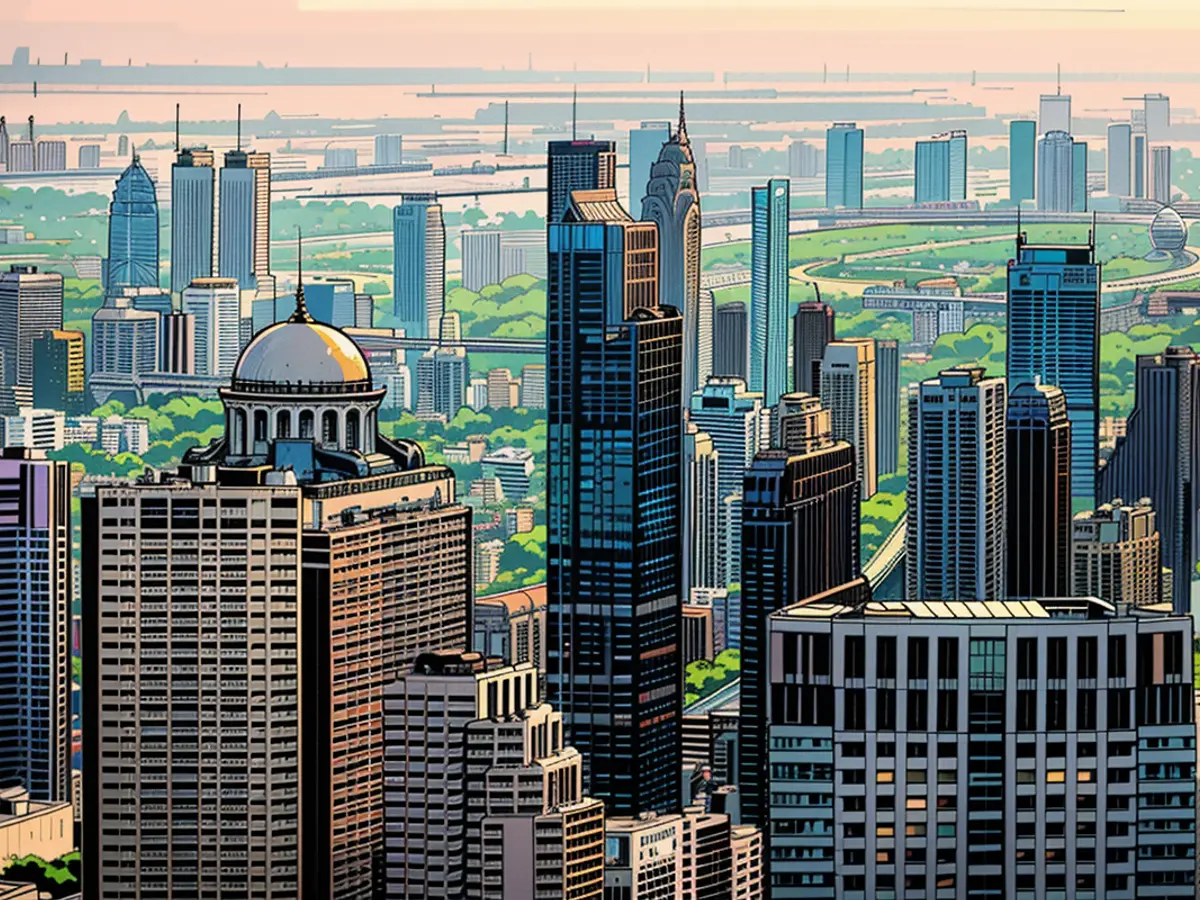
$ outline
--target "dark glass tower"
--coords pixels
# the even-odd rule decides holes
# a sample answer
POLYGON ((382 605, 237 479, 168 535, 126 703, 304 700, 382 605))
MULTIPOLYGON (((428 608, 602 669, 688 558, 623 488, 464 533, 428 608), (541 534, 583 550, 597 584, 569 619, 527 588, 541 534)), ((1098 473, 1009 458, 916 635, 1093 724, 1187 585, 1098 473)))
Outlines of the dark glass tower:
POLYGON ((898 472, 901 404, 900 393, 899 344, 894 340, 877 340, 876 345, 876 465, 878 478, 898 472))
POLYGON ((745 304, 740 302, 729 302, 716 307, 713 340, 713 375, 747 378, 747 318, 745 304))
POLYGON ((835 316, 832 307, 822 302, 806 302, 800 304, 796 314, 793 318, 793 378, 794 390, 815 395, 813 372, 813 363, 822 360, 826 346, 835 339, 835 316))
POLYGON ((614 142, 589 140, 549 141, 547 179, 548 206, 547 223, 559 223, 570 204, 571 192, 578 190, 616 189, 616 150, 614 142))
POLYGON ((1071 433, 1063 392, 1056 387, 1026 383, 1016 387, 1009 396, 1006 418, 1007 595, 1015 599, 1066 597, 1070 594, 1071 538, 1072 533, 1070 483, 1071 433))
POLYGON ((548 681, 550 701, 563 713, 570 740, 584 756, 588 793, 604 800, 608 814, 619 816, 680 807, 682 669, 680 652, 682 507, 680 489, 682 422, 681 396, 683 321, 676 309, 658 306, 657 228, 653 223, 632 221, 611 190, 574 192, 562 222, 549 222, 548 357, 548 681))

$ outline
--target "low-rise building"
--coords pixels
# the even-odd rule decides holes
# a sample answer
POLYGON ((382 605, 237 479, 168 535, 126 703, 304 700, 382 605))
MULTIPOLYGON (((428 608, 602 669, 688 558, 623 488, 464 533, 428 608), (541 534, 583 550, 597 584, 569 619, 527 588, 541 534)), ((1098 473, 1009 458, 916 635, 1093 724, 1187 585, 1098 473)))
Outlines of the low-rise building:
POLYGON ((505 446, 488 453, 480 460, 484 477, 498 477, 503 485, 505 496, 514 501, 520 501, 529 495, 530 482, 534 471, 534 460, 532 451, 525 448, 505 446))
POLYGON ((476 598, 474 610, 474 649, 485 656, 503 659, 512 665, 527 663, 533 664, 543 678, 546 668, 547 588, 542 584, 490 596, 476 598))
POLYGON ((506 537, 510 537, 514 534, 525 533, 532 531, 534 527, 535 517, 533 507, 516 507, 506 511, 505 518, 505 525, 506 537))
POLYGON ((52 861, 75 849, 73 808, 70 802, 44 802, 30 800, 27 792, 21 785, 0 790, 0 859, 6 860, 33 855, 52 861))
POLYGON ((505 542, 498 539, 477 542, 475 546, 474 565, 475 580, 477 585, 487 586, 496 580, 500 572, 500 560, 505 547, 505 542))

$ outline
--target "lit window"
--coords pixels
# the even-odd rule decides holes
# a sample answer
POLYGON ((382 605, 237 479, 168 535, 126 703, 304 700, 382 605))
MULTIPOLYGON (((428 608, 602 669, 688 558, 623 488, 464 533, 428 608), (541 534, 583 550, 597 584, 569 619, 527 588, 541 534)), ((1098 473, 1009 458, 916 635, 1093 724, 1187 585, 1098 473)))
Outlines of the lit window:
POLYGON ((881 825, 877 827, 877 837, 894 837, 894 827, 889 825, 881 825))
POLYGON ((926 825, 923 823, 914 823, 906 825, 906 835, 912 837, 924 837, 926 834, 926 825))
POLYGON ((1091 782, 1093 779, 1093 770, 1078 770, 1077 777, 1078 782, 1091 782))
POLYGON ((877 772, 877 783, 892 783, 894 780, 894 772, 889 770, 881 770, 877 772))
POLYGON ((927 808, 927 802, 925 798, 908 798, 906 802, 906 808, 912 810, 923 810, 927 808))
POLYGON ((1047 772, 1047 783, 1061 783, 1065 782, 1065 772, 1061 770, 1053 770, 1047 772))

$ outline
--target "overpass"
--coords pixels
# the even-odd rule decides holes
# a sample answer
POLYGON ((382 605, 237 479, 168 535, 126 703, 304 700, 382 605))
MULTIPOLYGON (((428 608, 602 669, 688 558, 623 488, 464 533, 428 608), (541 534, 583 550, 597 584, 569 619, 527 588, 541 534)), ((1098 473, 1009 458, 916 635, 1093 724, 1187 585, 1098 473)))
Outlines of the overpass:
POLYGON ((538 339, 497 338, 466 338, 455 341, 443 341, 436 338, 413 338, 397 335, 394 329, 348 327, 343 329, 363 351, 379 351, 400 349, 424 351, 437 348, 455 349, 461 348, 471 352, 490 352, 522 354, 544 356, 546 351, 546 341, 538 339))
MULTIPOLYGON (((791 209, 789 216, 791 222, 815 220, 838 227, 851 227, 855 225, 895 223, 942 225, 1002 225, 1016 227, 1019 214, 1015 210, 932 209, 911 207, 879 207, 859 209, 825 208, 791 209)), ((1133 224, 1148 225, 1154 216, 1148 213, 1126 212, 1064 213, 1022 210, 1019 217, 1022 225, 1037 224, 1090 225, 1094 219, 1097 224, 1133 224)), ((752 220, 750 209, 705 214, 704 226, 719 227, 750 224, 752 220)))

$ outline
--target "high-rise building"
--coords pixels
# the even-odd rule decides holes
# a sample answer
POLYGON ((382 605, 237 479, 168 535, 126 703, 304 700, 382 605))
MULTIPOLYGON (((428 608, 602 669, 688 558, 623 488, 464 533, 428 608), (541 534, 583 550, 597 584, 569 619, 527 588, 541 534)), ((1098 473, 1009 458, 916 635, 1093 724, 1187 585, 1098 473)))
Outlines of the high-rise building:
POLYGON ((392 166, 401 164, 403 160, 403 136, 398 134, 378 134, 374 139, 373 166, 392 166))
POLYGON ((899 471, 899 456, 901 416, 900 358, 899 343, 894 340, 876 340, 876 458, 877 474, 880 478, 894 474, 899 471))
POLYGON ((1110 123, 1107 130, 1107 181, 1106 185, 1108 194, 1117 197, 1127 197, 1132 195, 1132 129, 1129 123, 1110 123))
POLYGON ((951 601, 991 600, 1005 597, 1006 470, 1005 465, 1005 380, 986 377, 983 367, 944 370, 938 377, 923 381, 909 403, 907 532, 907 596, 913 599, 951 601))
POLYGON ((826 188, 825 195, 826 207, 859 209, 863 208, 863 194, 864 132, 854 123, 835 123, 826 131, 826 188))
POLYGON ((835 339, 835 315, 833 309, 827 304, 818 301, 801 303, 793 320, 793 385, 795 391, 811 394, 815 393, 813 377, 813 364, 821 361, 826 346, 835 339))
POLYGON ((715 307, 714 318, 712 355, 712 374, 716 377, 735 377, 745 381, 748 377, 747 357, 748 349, 748 337, 746 307, 743 302, 729 302, 715 307))
POLYGON ((799 392, 782 395, 779 403, 771 409, 771 449, 784 450, 794 455, 810 453, 826 445, 832 433, 832 418, 829 410, 822 405, 819 398, 799 392))
POLYGON ((1159 354, 1139 356, 1136 363, 1135 405, 1126 423, 1126 436, 1118 438, 1112 455, 1098 475, 1097 495, 1105 498, 1149 498, 1161 537, 1162 565, 1172 571, 1173 607, 1177 614, 1191 613, 1191 582, 1197 559, 1196 536, 1200 533, 1195 498, 1200 479, 1200 359, 1190 347, 1169 347, 1159 354))
POLYGON ((916 142, 915 159, 915 190, 914 199, 916 204, 962 200, 966 199, 967 137, 966 131, 957 130, 937 135, 931 139, 916 142))
POLYGON ((448 467, 427 465, 420 446, 379 436, 375 424, 381 398, 365 359, 347 335, 308 317, 300 289, 294 316, 261 332, 244 351, 230 386, 221 391, 227 425, 225 438, 187 452, 177 473, 100 487, 83 499, 84 719, 95 724, 85 734, 84 769, 106 777, 85 779, 84 840, 89 897, 174 896, 236 890, 243 898, 373 898, 384 847, 384 731, 378 718, 386 688, 424 651, 467 645, 471 635, 471 511, 455 502, 455 479, 448 467), (187 846, 188 857, 162 856, 173 836, 187 846), (129 665, 136 658, 171 660, 171 667, 129 665), (155 784, 190 786, 145 794, 155 784), (262 688, 253 703, 246 703, 248 685, 262 688), (130 576, 113 580, 109 566, 130 576), (165 728, 164 709, 177 714, 165 728), (138 828, 112 826, 135 819, 138 828))
POLYGON ((1066 131, 1051 131, 1038 141, 1037 188, 1037 208, 1044 211, 1057 212, 1071 212, 1074 208, 1074 142, 1066 131))
POLYGON ((697 428, 696 423, 689 423, 684 436, 683 533, 684 542, 682 556, 683 572, 682 581, 688 594, 693 587, 722 588, 726 585, 720 581, 719 553, 721 548, 720 530, 719 453, 710 436, 697 428))
POLYGON ((494 409, 503 409, 514 408, 519 405, 519 385, 512 377, 510 369, 504 368, 496 368, 489 370, 487 378, 488 388, 488 401, 487 406, 494 409))
POLYGON ((1099 335, 1100 275, 1093 242, 1083 246, 1029 244, 1022 233, 1017 238, 1017 258, 1008 268, 1007 291, 1007 378, 1012 387, 1025 382, 1058 386, 1065 395, 1071 427, 1072 465, 1072 497, 1094 504, 1097 461, 1097 427, 1099 419, 1099 335))
POLYGON ((1132 197, 1137 198, 1146 198, 1151 188, 1150 181, 1150 172, 1151 150, 1145 133, 1134 130, 1132 137, 1132 197))
POLYGON ((195 278, 211 277, 213 273, 215 154, 207 149, 186 148, 180 151, 172 168, 171 207, 171 253, 170 264, 172 293, 182 293, 195 278))
POLYGON ((48 140, 44 139, 36 141, 36 158, 35 167, 38 172, 61 172, 67 170, 66 157, 67 146, 65 141, 48 140))
POLYGON ((523 367, 520 380, 520 395, 519 404, 522 408, 538 410, 546 409, 546 365, 540 364, 528 364, 523 367))
POLYGON ((444 307, 446 234, 441 206, 432 194, 405 194, 402 205, 394 208, 393 221, 394 258, 393 274, 394 313, 410 337, 429 337, 437 334, 444 307))
POLYGON ((751 287, 748 330, 749 339, 748 382, 751 390, 762 393, 765 406, 773 406, 787 389, 789 268, 788 263, 788 238, 790 199, 790 187, 787 179, 771 179, 766 186, 752 188, 752 236, 751 287))
POLYGON ((265 281, 270 273, 270 207, 271 161, 269 153, 249 152, 238 149, 225 153, 219 180, 219 196, 218 273, 222 278, 236 278, 242 290, 256 290, 260 279, 265 281))
POLYGON ((132 376, 157 371, 160 360, 161 318, 159 313, 135 309, 131 297, 110 297, 93 316, 91 332, 92 341, 91 370, 93 374, 104 374, 132 376))
POLYGON ((1068 133, 1072 132, 1071 103, 1071 97, 1060 93, 1041 95, 1039 106, 1038 131, 1043 134, 1055 131, 1060 131, 1068 133))
POLYGON ((642 218, 642 208, 643 198, 647 193, 647 186, 652 176, 652 169, 658 160, 664 145, 672 139, 671 123, 667 121, 643 121, 637 129, 631 129, 629 136, 629 172, 628 185, 629 213, 636 219, 642 218))
POLYGON ((570 205, 572 192, 583 190, 616 190, 616 144, 610 141, 583 140, 549 141, 547 165, 548 223, 553 224, 560 222, 570 205))
POLYGON ((1025 382, 1014 387, 1008 397, 1006 420, 1006 508, 1007 596, 1012 599, 1072 596, 1070 577, 1071 539, 1071 431, 1065 396, 1059 388, 1025 382))
POLYGON ((124 287, 159 287, 159 221, 155 186, 136 155, 117 181, 109 211, 108 250, 104 286, 108 295, 119 294, 124 287))
POLYGON ((817 157, 817 148, 805 141, 798 140, 791 142, 788 146, 788 176, 793 179, 817 177, 819 171, 817 157))
POLYGON ((763 726, 772 751, 757 771, 773 827, 770 834, 770 871, 775 897, 979 897, 1051 897, 1066 882, 1065 895, 1188 897, 1195 891, 1194 738, 1190 618, 1143 613, 1086 598, 941 604, 916 601, 869 604, 830 597, 825 605, 792 607, 771 617, 767 665, 772 700, 763 726))
POLYGON ((96 169, 100 167, 101 149, 99 144, 82 144, 78 150, 78 169, 96 169))
POLYGON ((71 800, 71 653, 72 551, 69 464, 46 459, 44 451, 9 447, 0 452, 0 605, 0 650, 6 663, 0 673, 0 777, 6 785, 21 784, 32 799, 44 801, 71 800))
POLYGON ((640 218, 658 225, 659 267, 659 304, 677 309, 684 319, 683 397, 688 398, 705 383, 711 374, 711 355, 702 354, 700 269, 701 265, 701 214, 700 197, 696 186, 695 165, 687 133, 682 94, 678 128, 661 147, 652 168, 641 205, 640 218))
POLYGON ((460 233, 462 264, 462 286, 468 290, 476 292, 489 285, 498 285, 500 281, 502 232, 496 229, 464 229, 460 233))
POLYGON ((1076 212, 1086 211, 1088 207, 1088 186, 1087 182, 1088 166, 1088 146, 1086 142, 1075 140, 1072 143, 1071 196, 1071 211, 1076 212))
POLYGON ((306 285, 306 299, 310 314, 318 321, 340 328, 354 327, 356 323, 357 301, 353 280, 346 278, 327 277, 306 285))
POLYGON ((1171 147, 1160 145, 1152 147, 1151 166, 1151 187, 1150 198, 1165 205, 1170 205, 1172 197, 1171 147))
MULTIPOLYGON (((417 360, 417 401, 415 413, 418 418, 440 418, 449 421, 467 404, 467 386, 470 374, 469 362, 464 349, 459 348, 437 348, 426 352, 417 360)), ((485 394, 487 382, 483 382, 485 394)))
POLYGON ((162 316, 160 320, 160 346, 161 362, 160 367, 163 372, 191 375, 196 373, 196 317, 186 312, 179 312, 162 316))
POLYGON ((529 663, 507 665, 472 652, 446 651, 420 654, 410 672, 387 687, 384 699, 386 837, 381 876, 382 895, 391 900, 485 900, 518 900, 542 895, 602 900, 604 871, 603 814, 572 853, 534 854, 532 838, 541 817, 586 800, 582 786, 582 761, 578 750, 565 744, 561 714, 540 698, 537 668, 529 663), (539 870, 548 866, 569 874, 573 883, 562 893, 547 894, 539 870))
POLYGON ((548 478, 549 694, 567 723, 570 740, 584 754, 587 789, 618 816, 680 807, 680 724, 683 676, 678 654, 681 595, 682 500, 681 496, 683 320, 678 311, 658 304, 657 226, 631 220, 610 190, 575 191, 561 221, 550 218, 548 239, 550 270, 548 297, 548 478))
POLYGON ((876 358, 875 340, 871 338, 850 338, 832 341, 826 346, 819 372, 819 395, 823 406, 831 411, 833 439, 848 442, 854 449, 857 461, 857 470, 861 483, 861 495, 865 500, 876 493, 878 473, 877 461, 876 358))
POLYGON ((1170 131, 1171 125, 1170 98, 1160 93, 1146 93, 1143 98, 1143 110, 1145 129, 1148 139, 1155 142, 1167 140, 1171 137, 1170 131))
POLYGON ((770 804, 763 775, 767 771, 768 749, 766 725, 770 704, 770 673, 767 667, 769 617, 780 610, 857 579, 859 568, 859 518, 860 488, 854 449, 844 441, 835 441, 827 435, 820 448, 804 454, 792 454, 785 450, 760 451, 745 476, 742 534, 741 684, 738 759, 740 774, 738 781, 743 821, 767 829, 770 804))
POLYGON ((193 316, 195 345, 195 374, 227 377, 232 376, 241 352, 239 310, 240 300, 238 283, 233 278, 207 278, 194 280, 183 292, 181 307, 183 313, 193 316))
POLYGON ((60 330, 63 325, 63 278, 59 273, 40 273, 36 265, 10 265, 8 272, 0 273, 0 321, 5 324, 0 330, 0 360, 3 364, 3 373, 0 385, 6 387, 16 386, 32 388, 35 382, 34 341, 48 330, 60 330))
POLYGON ((1009 159, 1010 181, 1009 191, 1010 199, 1015 205, 1035 199, 1035 181, 1037 146, 1037 123, 1030 120, 1014 120, 1009 123, 1009 159))
POLYGON ((1101 505, 1095 510, 1078 514, 1073 521, 1070 591, 1072 596, 1093 596, 1114 604, 1125 603, 1140 607, 1171 601, 1170 595, 1164 596, 1161 546, 1154 511, 1148 500, 1140 500, 1133 506, 1127 506, 1118 498, 1111 503, 1101 505))
POLYGON ((82 412, 87 404, 85 380, 85 336, 81 331, 46 330, 33 340, 33 401, 35 406, 73 413, 82 412))

